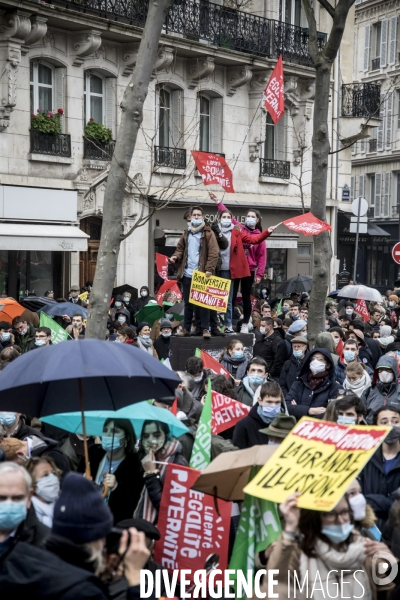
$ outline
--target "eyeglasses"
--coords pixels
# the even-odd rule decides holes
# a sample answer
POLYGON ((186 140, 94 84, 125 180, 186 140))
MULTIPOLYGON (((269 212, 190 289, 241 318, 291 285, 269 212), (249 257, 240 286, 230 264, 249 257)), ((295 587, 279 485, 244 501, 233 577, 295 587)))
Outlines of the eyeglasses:
POLYGON ((48 336, 45 334, 43 335, 37 335, 36 334, 35 339, 47 339, 48 336))
POLYGON ((340 512, 337 512, 333 511, 325 515, 325 521, 328 522, 333 523, 338 522, 339 518, 341 518, 347 521, 350 517, 350 511, 349 509, 345 509, 340 512))

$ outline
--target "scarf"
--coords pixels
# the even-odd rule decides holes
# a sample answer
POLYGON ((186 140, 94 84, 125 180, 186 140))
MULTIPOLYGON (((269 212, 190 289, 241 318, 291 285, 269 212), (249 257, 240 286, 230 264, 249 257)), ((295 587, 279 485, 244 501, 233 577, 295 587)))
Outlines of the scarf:
POLYGON ((269 425, 272 421, 273 419, 264 415, 262 409, 262 408, 259 404, 257 408, 257 413, 258 415, 265 424, 269 425))
POLYGON ((204 228, 205 224, 204 221, 200 226, 194 227, 190 222, 188 229, 192 234, 195 234, 199 232, 204 228))
POLYGON ((393 336, 386 336, 377 339, 378 343, 384 348, 386 348, 386 346, 392 343, 394 343, 395 339, 393 336))
POLYGON ((232 224, 227 227, 223 227, 221 223, 219 223, 220 231, 225 235, 229 232, 233 230, 234 226, 233 222, 232 224))
MULTIPOLYGON (((137 509, 135 510, 134 517, 141 506, 142 508, 142 515, 136 515, 152 523, 156 523, 158 516, 158 512, 152 503, 148 493, 146 485, 144 485, 138 505, 137 509)), ((163 448, 156 453, 156 460, 162 462, 173 462, 174 455, 181 450, 181 445, 179 441, 175 439, 168 440, 163 448)), ((161 483, 163 484, 165 477, 167 464, 161 464, 159 470, 159 475, 161 483)))
POLYGON ((368 389, 371 385, 371 380, 367 372, 364 373, 360 380, 354 383, 348 381, 347 377, 345 378, 343 386, 345 390, 350 390, 360 398, 364 390, 368 389))
POLYGON ((224 363, 224 367, 226 365, 227 370, 232 374, 233 370, 232 367, 237 367, 236 375, 235 379, 242 380, 245 376, 248 362, 245 356, 240 359, 233 359, 228 353, 224 353, 224 355, 221 362, 224 363))
MULTIPOLYGON (((353 533, 354 540, 344 552, 340 552, 318 538, 314 546, 316 557, 308 557, 302 552, 300 556, 300 568, 301 582, 308 574, 309 594, 313 590, 312 596, 313 600, 322 600, 330 597, 334 597, 340 587, 342 577, 344 583, 343 588, 349 598, 361 597, 365 600, 372 600, 372 593, 368 576, 365 570, 365 555, 363 539, 361 535, 353 533), (357 570, 357 582, 352 574, 357 570)), ((303 599, 307 598, 302 591, 298 597, 303 599)))
POLYGON ((36 515, 40 522, 51 529, 53 522, 53 517, 55 502, 49 503, 44 502, 34 495, 31 499, 35 510, 36 515))
POLYGON ((320 387, 324 382, 325 378, 328 376, 329 372, 328 370, 322 371, 324 372, 313 374, 310 370, 307 377, 307 379, 309 384, 312 391, 314 391, 320 387))
POLYGON ((140 348, 141 349, 150 354, 153 356, 153 350, 152 346, 153 344, 151 338, 147 340, 143 339, 143 337, 138 335, 137 340, 138 344, 140 348))

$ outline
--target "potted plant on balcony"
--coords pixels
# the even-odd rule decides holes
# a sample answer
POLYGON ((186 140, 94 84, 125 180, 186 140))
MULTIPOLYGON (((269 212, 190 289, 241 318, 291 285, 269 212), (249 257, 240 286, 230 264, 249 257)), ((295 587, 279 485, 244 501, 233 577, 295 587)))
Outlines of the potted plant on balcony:
POLYGON ((113 137, 112 130, 106 127, 101 123, 96 123, 93 118, 90 118, 85 128, 84 133, 85 137, 92 141, 96 143, 105 144, 111 141, 113 137))
POLYGON ((49 112, 41 112, 41 108, 37 108, 37 113, 31 115, 31 129, 37 130, 45 134, 51 134, 53 135, 61 133, 61 118, 64 113, 63 109, 59 108, 57 112, 47 111, 49 112))

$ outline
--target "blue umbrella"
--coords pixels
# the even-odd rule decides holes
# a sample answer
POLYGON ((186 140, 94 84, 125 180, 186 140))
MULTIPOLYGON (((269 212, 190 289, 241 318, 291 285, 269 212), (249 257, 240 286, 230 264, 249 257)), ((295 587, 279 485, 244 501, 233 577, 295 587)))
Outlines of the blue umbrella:
POLYGON ((87 319, 87 315, 88 313, 87 309, 77 304, 69 302, 59 302, 61 303, 49 304, 45 305, 38 309, 37 312, 44 312, 51 317, 67 315, 71 318, 75 314, 81 315, 83 319, 87 319))
MULTIPOLYGON (((130 420, 138 438, 140 437, 143 425, 146 420, 156 420, 167 424, 173 436, 178 437, 188 432, 188 428, 172 413, 166 409, 157 407, 145 401, 128 406, 117 411, 85 411, 86 434, 93 436, 102 436, 104 423, 108 419, 126 419, 130 420)), ((82 416, 80 412, 73 412, 47 416, 40 419, 44 422, 69 432, 79 434, 83 434, 82 421, 82 416)))

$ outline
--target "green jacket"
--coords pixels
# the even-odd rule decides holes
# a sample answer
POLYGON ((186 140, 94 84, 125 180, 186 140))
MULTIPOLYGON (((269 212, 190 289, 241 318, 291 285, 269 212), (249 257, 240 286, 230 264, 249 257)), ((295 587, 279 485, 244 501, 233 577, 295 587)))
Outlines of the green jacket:
MULTIPOLYGON (((178 439, 182 446, 181 452, 188 462, 190 462, 192 451, 197 429, 197 426, 193 419, 189 419, 183 423, 189 428, 189 433, 184 434, 178 438, 178 439)), ((211 439, 211 460, 214 460, 217 456, 223 452, 226 452, 238 450, 238 448, 232 444, 231 440, 226 440, 221 436, 212 434, 211 439)))
POLYGON ((28 324, 28 329, 27 334, 23 336, 17 332, 15 334, 15 342, 20 348, 22 353, 26 353, 26 352, 35 348, 35 336, 36 330, 32 324, 28 324))

